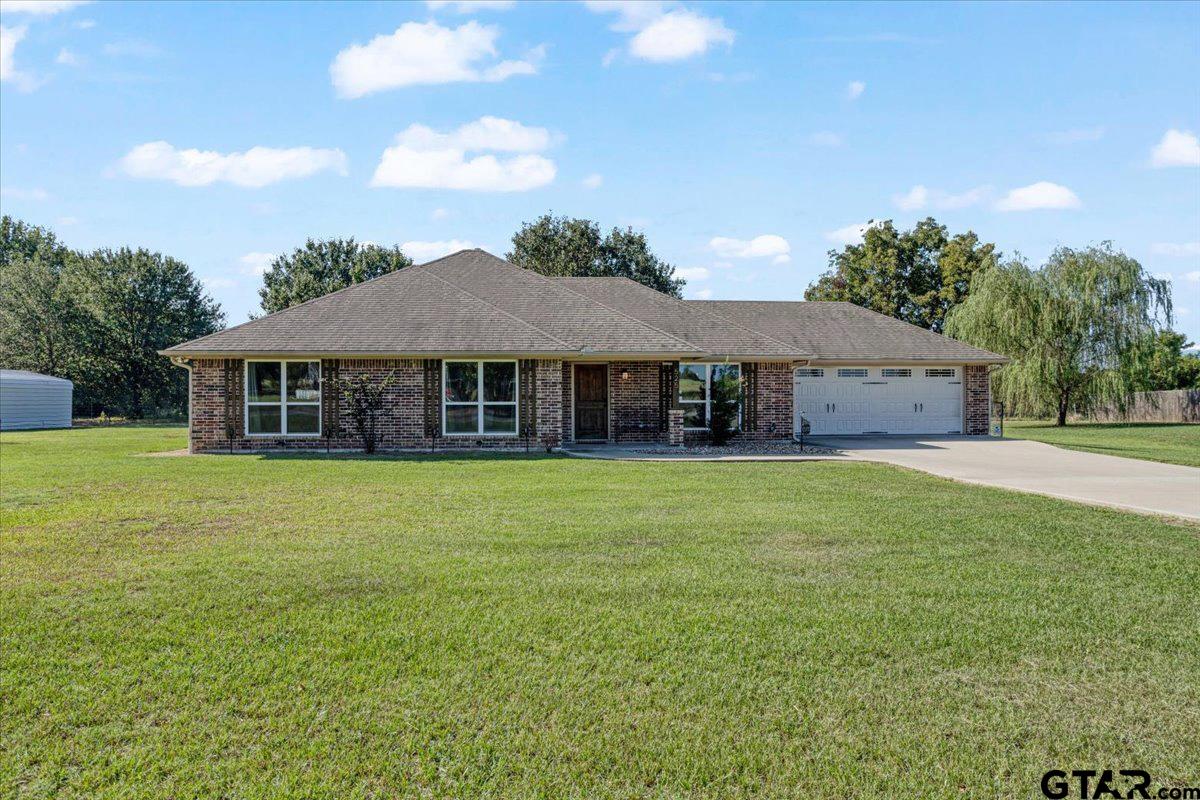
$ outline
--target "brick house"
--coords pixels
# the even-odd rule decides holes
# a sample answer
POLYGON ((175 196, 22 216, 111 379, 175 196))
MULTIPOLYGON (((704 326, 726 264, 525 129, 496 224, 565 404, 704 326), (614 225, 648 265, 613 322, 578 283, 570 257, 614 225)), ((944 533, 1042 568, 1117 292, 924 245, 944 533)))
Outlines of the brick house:
POLYGON ((339 380, 365 374, 380 380, 392 374, 380 427, 382 449, 551 448, 582 442, 658 442, 683 445, 706 437, 711 381, 727 372, 740 378, 744 390, 738 436, 747 439, 788 439, 804 423, 813 434, 900 433, 986 433, 989 422, 988 368, 1005 358, 844 302, 679 301, 624 278, 548 278, 478 250, 466 250, 423 265, 410 267, 162 351, 190 373, 189 439, 192 452, 239 452, 278 449, 358 449, 345 401, 334 388, 339 380))

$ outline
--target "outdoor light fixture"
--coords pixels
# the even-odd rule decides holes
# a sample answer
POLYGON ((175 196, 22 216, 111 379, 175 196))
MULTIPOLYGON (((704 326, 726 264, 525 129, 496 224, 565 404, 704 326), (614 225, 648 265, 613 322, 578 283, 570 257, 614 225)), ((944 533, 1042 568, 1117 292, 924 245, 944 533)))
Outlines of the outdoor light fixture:
POLYGON ((622 381, 626 381, 630 379, 630 374, 628 370, 622 370, 620 377, 622 381))

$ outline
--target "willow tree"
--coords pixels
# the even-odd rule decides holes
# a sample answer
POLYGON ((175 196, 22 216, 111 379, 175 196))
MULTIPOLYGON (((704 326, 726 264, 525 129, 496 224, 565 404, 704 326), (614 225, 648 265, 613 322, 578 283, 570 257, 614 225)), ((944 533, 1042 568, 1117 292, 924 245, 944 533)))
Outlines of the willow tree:
POLYGON ((997 372, 993 385, 996 395, 1014 409, 1041 414, 1053 411, 1060 426, 1065 424, 1068 411, 1086 413, 1108 403, 1125 410, 1144 375, 1153 333, 1172 316, 1168 282, 1150 276, 1136 260, 1104 243, 1083 249, 1058 248, 1041 269, 1033 269, 1018 259, 980 271, 974 276, 968 298, 949 313, 945 331, 951 336, 1008 356, 1012 361, 997 372))

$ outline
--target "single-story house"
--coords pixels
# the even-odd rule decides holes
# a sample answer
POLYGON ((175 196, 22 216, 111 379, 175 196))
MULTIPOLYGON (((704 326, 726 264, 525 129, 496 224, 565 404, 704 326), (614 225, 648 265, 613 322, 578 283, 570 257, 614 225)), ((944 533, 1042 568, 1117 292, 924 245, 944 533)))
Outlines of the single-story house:
POLYGON ((844 302, 680 301, 625 278, 548 278, 474 248, 379 277, 162 352, 190 372, 190 448, 195 452, 360 447, 337 382, 364 374, 380 379, 393 374, 379 426, 381 449, 413 449, 553 447, 584 442, 683 444, 706 437, 711 382, 725 372, 740 376, 744 389, 738 435, 748 439, 791 439, 804 422, 813 434, 908 433, 987 434, 990 416, 988 366, 1004 362, 1004 357, 844 302))

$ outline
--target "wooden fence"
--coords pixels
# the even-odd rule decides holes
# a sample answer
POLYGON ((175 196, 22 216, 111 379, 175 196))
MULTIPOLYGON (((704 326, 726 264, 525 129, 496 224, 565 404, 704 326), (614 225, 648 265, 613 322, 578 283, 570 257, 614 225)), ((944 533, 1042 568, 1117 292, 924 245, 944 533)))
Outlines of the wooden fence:
POLYGON ((1200 423, 1200 389, 1179 389, 1137 393, 1131 407, 1123 414, 1114 408, 1098 410, 1088 418, 1098 421, 1113 422, 1175 422, 1200 423))

